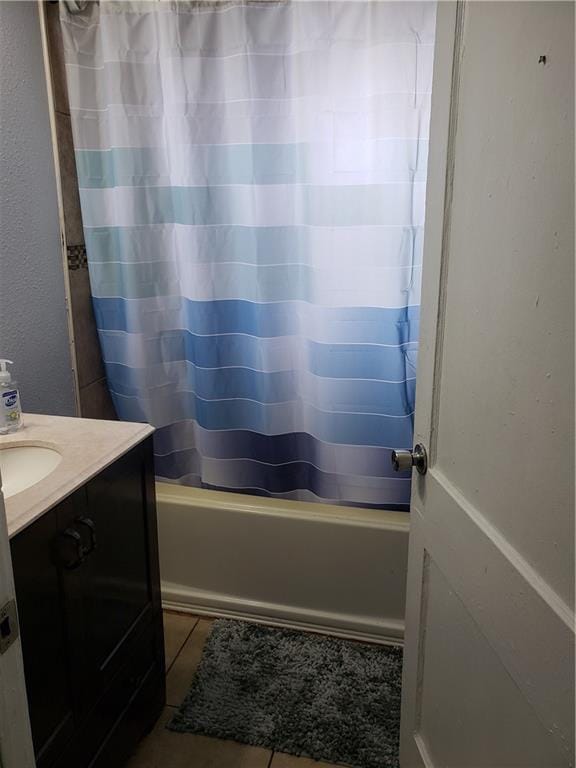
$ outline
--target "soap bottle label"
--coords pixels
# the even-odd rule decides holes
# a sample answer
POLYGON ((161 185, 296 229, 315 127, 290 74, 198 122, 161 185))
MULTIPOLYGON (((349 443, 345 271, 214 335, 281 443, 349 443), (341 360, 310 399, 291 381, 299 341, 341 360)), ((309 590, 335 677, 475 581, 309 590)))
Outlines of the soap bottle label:
POLYGON ((11 409, 17 406, 18 400, 18 394, 17 390, 8 390, 3 392, 2 396, 4 408, 11 409))
POLYGON ((21 414, 19 403, 19 395, 17 389, 10 389, 2 392, 1 396, 0 415, 0 425, 7 426, 5 427, 15 426, 20 422, 21 414))

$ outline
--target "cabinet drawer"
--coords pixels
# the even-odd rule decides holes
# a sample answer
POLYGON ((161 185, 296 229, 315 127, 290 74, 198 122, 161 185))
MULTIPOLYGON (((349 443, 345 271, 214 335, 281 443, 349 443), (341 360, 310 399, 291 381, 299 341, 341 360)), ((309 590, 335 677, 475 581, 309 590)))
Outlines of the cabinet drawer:
POLYGON ((164 673, 160 663, 156 662, 147 672, 139 689, 131 699, 128 706, 103 745, 90 768, 125 768, 126 762, 134 752, 136 746, 142 737, 149 733, 160 716, 165 704, 164 673))
POLYGON ((114 727, 156 660, 156 643, 154 629, 151 624, 133 643, 130 661, 123 667, 112 681, 108 689, 89 714, 81 728, 77 731, 65 752, 56 763, 54 768, 88 768, 95 759, 108 734, 114 727))

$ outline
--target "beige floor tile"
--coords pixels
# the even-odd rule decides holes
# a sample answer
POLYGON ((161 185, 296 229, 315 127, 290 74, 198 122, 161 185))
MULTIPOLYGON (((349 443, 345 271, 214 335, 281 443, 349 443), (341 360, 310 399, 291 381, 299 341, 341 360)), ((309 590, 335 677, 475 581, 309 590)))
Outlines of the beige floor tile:
POLYGON ((316 761, 308 758, 298 757, 283 753, 275 752, 270 767, 271 768, 334 768, 334 764, 316 761))
POLYGON ((164 631, 164 639, 166 663, 166 669, 168 670, 184 644, 186 640, 198 622, 198 617, 196 616, 165 611, 163 615, 164 631))
POLYGON ((189 690, 196 668, 200 660, 204 644, 210 630, 213 620, 201 618, 190 635, 171 668, 167 677, 167 704, 173 706, 179 706, 189 690))
POLYGON ((166 708, 154 729, 140 744, 137 751, 128 763, 127 768, 267 768, 271 754, 269 750, 239 744, 235 742, 216 739, 198 735, 178 733, 166 730, 165 724, 175 711, 170 708, 166 708))

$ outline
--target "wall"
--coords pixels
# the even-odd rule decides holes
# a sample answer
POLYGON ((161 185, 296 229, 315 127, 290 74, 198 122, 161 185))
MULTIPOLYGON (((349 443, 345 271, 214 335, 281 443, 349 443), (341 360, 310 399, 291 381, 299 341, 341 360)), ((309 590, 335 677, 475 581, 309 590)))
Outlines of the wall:
POLYGON ((55 177, 38 10, 35 2, 0 2, 0 355, 14 360, 14 370, 20 383, 24 410, 62 415, 74 415, 75 403, 66 312, 55 177))
POLYGON ((76 367, 80 398, 80 415, 90 418, 117 419, 108 389, 94 320, 86 255, 72 135, 72 128, 67 93, 58 4, 46 5, 46 18, 56 126, 58 156, 65 230, 64 234, 68 260, 68 275, 75 349, 76 367))

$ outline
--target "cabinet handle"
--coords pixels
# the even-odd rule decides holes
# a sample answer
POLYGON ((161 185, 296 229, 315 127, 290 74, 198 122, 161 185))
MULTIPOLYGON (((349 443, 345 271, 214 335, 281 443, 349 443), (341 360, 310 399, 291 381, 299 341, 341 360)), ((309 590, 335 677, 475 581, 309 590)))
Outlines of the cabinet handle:
POLYGON ((81 525, 86 527, 88 531, 90 539, 90 543, 88 548, 84 548, 84 556, 91 554, 95 550, 97 545, 96 536, 96 527, 94 522, 89 518, 80 517, 76 521, 77 525, 81 525))
POLYGON ((81 535, 74 528, 67 528, 61 534, 62 538, 73 543, 75 550, 75 557, 70 558, 66 558, 65 553, 62 557, 62 564, 66 569, 71 570, 78 568, 83 562, 85 558, 85 551, 82 542, 81 535))

